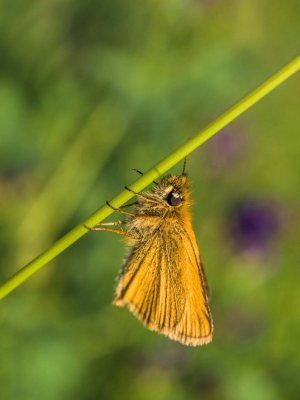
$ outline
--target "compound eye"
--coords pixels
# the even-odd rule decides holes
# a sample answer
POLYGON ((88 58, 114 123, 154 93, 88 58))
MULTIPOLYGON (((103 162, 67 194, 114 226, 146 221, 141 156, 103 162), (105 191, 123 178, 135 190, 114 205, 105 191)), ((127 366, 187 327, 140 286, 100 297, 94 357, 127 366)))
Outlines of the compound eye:
POLYGON ((181 197, 180 196, 177 192, 171 192, 168 197, 167 200, 168 204, 172 206, 176 206, 180 204, 182 201, 181 197))

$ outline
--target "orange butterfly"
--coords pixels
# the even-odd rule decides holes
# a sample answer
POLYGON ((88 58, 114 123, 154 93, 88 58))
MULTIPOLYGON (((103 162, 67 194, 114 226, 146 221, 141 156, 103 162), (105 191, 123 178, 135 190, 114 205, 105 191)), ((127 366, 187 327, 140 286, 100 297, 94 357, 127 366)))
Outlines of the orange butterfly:
POLYGON ((189 207, 190 203, 190 194, 186 175, 183 170, 182 175, 169 175, 164 177, 151 191, 143 193, 133 193, 138 197, 138 201, 128 206, 135 206, 131 213, 120 209, 112 208, 126 215, 126 220, 97 225, 90 230, 110 231, 123 235, 130 249, 130 253, 119 276, 114 297, 114 304, 122 307, 126 306, 150 329, 156 331, 184 344, 195 346, 208 343, 212 340, 213 324, 208 302, 208 292, 207 283, 191 222, 189 207), (109 228, 104 225, 124 225, 125 230, 109 228))

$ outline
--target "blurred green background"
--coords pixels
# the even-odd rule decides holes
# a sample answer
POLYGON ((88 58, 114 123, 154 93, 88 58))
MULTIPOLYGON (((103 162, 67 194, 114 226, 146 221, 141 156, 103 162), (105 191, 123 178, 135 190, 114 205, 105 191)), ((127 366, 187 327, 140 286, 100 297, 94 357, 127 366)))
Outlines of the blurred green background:
MULTIPOLYGON (((193 208, 194 226, 212 294, 210 302, 215 324, 214 341, 205 347, 189 348, 147 330, 126 309, 118 309, 111 304, 115 279, 126 251, 120 240, 110 233, 88 234, 0 303, 0 400, 154 399, 275 400, 300 398, 300 356, 299 237, 300 233, 299 76, 294 76, 189 157, 188 172, 193 185, 193 208)), ((1 0, 0 5, 0 193, 0 239, 1 259, 0 278, 2 282, 136 178, 131 168, 146 170, 293 58, 299 51, 299 0, 233 0, 147 0, 143 1, 101 0, 80 1, 76 0, 14 1, 1 0)), ((173 172, 180 172, 183 165, 177 165, 173 172)))

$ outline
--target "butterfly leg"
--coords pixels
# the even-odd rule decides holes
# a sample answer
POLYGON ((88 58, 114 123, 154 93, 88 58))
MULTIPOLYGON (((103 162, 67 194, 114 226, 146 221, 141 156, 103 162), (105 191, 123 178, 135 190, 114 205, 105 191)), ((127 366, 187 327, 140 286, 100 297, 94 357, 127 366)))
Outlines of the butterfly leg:
POLYGON ((126 221, 125 220, 121 220, 119 221, 102 223, 98 224, 93 227, 89 227, 86 225, 83 226, 90 231, 94 232, 97 231, 106 231, 111 232, 125 236, 130 237, 131 237, 131 235, 124 231, 120 229, 115 229, 107 227, 108 226, 117 226, 121 225, 126 224, 126 221))
MULTIPOLYGON (((132 170, 143 176, 144 174, 144 173, 137 169, 133 168, 132 170)), ((159 184, 155 181, 152 182, 156 185, 157 185, 159 184)))
POLYGON ((145 174, 139 170, 135 168, 132 169, 132 170, 143 176, 145 174))
POLYGON ((124 189, 143 199, 147 201, 147 202, 151 202, 156 204, 159 203, 155 200, 140 193, 136 192, 128 187, 126 186, 125 185, 124 189))
POLYGON ((122 214, 132 216, 135 214, 122 210, 121 208, 117 208, 113 206, 107 201, 106 202, 107 206, 108 206, 115 211, 117 211, 121 213, 122 214))
POLYGON ((150 200, 148 198, 140 193, 136 192, 135 191, 131 189, 126 186, 124 187, 125 189, 126 190, 132 193, 137 196, 142 198, 146 200, 150 200))
POLYGON ((130 207, 138 204, 137 200, 136 202, 135 202, 128 204, 123 205, 118 208, 122 209, 128 207, 130 207))

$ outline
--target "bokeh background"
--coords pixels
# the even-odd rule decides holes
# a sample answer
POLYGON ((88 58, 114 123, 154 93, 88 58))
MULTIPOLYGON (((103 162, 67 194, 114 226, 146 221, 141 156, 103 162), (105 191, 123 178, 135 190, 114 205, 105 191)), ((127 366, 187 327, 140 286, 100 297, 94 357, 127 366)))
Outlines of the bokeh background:
MULTIPOLYGON (((188 348, 147 330, 126 310, 111 306, 114 283, 125 253, 122 242, 110 233, 88 234, 0 303, 0 400, 154 399, 275 400, 300 399, 300 298, 299 294, 300 254, 299 245, 300 229, 299 76, 294 76, 189 157, 188 172, 193 185, 193 210, 194 226, 211 290, 211 307, 215 324, 214 341, 206 347, 188 348)), ((300 4, 298 0, 197 0, 100 0, 81 1, 75 0, 16 1, 2 0, 0 4, 0 214, 1 282, 43 250, 136 178, 132 168, 146 170, 293 58, 299 51, 299 22, 300 4)), ((181 171, 181 164, 172 171, 181 171)))

